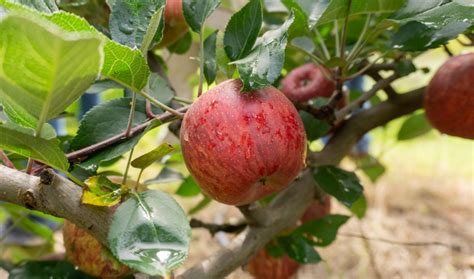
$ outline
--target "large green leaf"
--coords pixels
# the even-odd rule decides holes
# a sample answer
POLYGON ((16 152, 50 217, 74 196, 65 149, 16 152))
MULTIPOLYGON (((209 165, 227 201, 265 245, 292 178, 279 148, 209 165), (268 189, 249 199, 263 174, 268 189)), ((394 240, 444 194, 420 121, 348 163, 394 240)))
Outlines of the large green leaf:
POLYGON ((327 246, 333 242, 336 239, 338 230, 349 218, 349 216, 339 215, 327 215, 319 219, 310 221, 303 224, 296 229, 295 234, 309 234, 317 238, 313 240, 314 244, 318 246, 327 246))
POLYGON ((59 147, 59 141, 55 139, 51 140, 47 140, 40 137, 35 137, 32 130, 13 125, 13 124, 8 123, 6 124, 0 125, 0 149, 10 151, 41 162, 62 171, 67 171, 69 164, 64 153, 59 147))
POLYGON ((48 13, 52 13, 58 11, 57 3, 53 0, 11 0, 11 2, 13 2, 21 4, 42 12, 48 13))
POLYGON ((266 32, 260 39, 256 46, 248 56, 234 62, 244 83, 244 91, 252 90, 265 87, 275 82, 280 75, 284 64, 285 56, 285 49, 287 44, 288 34, 288 29, 291 25, 294 19, 292 14, 285 23, 277 29, 266 32))
POLYGON ((219 0, 182 0, 183 15, 184 15, 186 21, 193 31, 197 33, 201 33, 202 27, 205 21, 210 15, 219 5, 221 1, 219 0))
POLYGON ((173 146, 167 143, 163 143, 156 148, 151 151, 144 154, 135 159, 131 162, 131 165, 135 168, 143 169, 147 168, 151 165, 157 161, 162 159, 164 156, 168 154, 174 150, 173 146))
POLYGON ((83 192, 82 198, 81 200, 83 204, 86 204, 98 206, 113 206, 119 203, 122 195, 127 192, 127 188, 122 186, 111 181, 105 176, 100 175, 88 178, 85 182, 87 188, 83 192))
MULTIPOLYGON (((29 17, 22 14, 8 14, 0 23, 0 53, 1 57, 0 80, 0 101, 8 107, 7 113, 13 113, 26 121, 30 121, 28 127, 42 126, 45 122, 55 117, 82 95, 87 88, 93 83, 99 73, 103 55, 101 38, 93 32, 67 33, 41 18, 29 17)), ((13 121, 17 117, 10 117, 13 121)))
MULTIPOLYGON (((391 13, 395 12, 401 8, 404 4, 405 0, 353 0, 350 12, 350 15, 367 14, 372 14, 391 13)), ((318 26, 336 20, 342 19, 346 16, 349 2, 348 0, 332 0, 331 2, 317 22, 318 26)), ((301 0, 301 2, 311 2, 315 0, 301 0)), ((314 12, 319 15, 320 11, 319 11, 314 12)))
POLYGON ((309 28, 313 27, 321 17, 326 10, 331 0, 283 0, 283 3, 290 9, 294 8, 304 14, 309 28))
POLYGON ((182 183, 176 192, 177 195, 187 197, 192 197, 197 195, 201 192, 200 188, 192 176, 188 176, 182 183))
POLYGON ((313 263, 317 263, 322 260, 320 256, 311 244, 306 238, 301 235, 297 234, 291 234, 287 236, 278 237, 277 239, 278 245, 282 247, 284 251, 288 254, 289 257, 299 262, 304 264, 313 263))
POLYGON ((216 59, 216 45, 217 35, 218 31, 216 29, 216 31, 209 35, 204 42, 204 75, 208 84, 208 85, 214 82, 214 81, 216 77, 217 66, 216 59))
POLYGON ((355 201, 363 194, 363 188, 358 178, 354 173, 343 170, 333 166, 322 166, 314 169, 313 176, 318 185, 327 193, 333 196, 346 206, 350 208, 355 201))
POLYGON ((394 35, 392 44, 395 48, 399 48, 406 51, 419 51, 436 47, 459 35, 461 33, 474 24, 474 6, 464 6, 454 2, 439 6, 435 6, 418 14, 414 14, 408 17, 404 17, 400 22, 402 25, 396 34, 394 35))
MULTIPOLYGON (((161 14, 165 4, 166 0, 124 0, 122 1, 113 1, 109 2, 111 10, 109 21, 109 25, 111 36, 113 40, 131 48, 141 48, 142 44, 146 38, 154 38, 158 25, 161 18, 161 14), (149 30, 150 35, 146 33, 149 30)), ((147 43, 149 47, 151 40, 148 40, 147 43)))
POLYGON ((188 255, 188 249, 191 233, 191 229, 185 213, 176 201, 168 195, 158 190, 151 190, 138 194, 136 194, 119 206, 114 215, 112 221, 108 236, 111 251, 120 261, 141 272, 151 275, 166 275, 181 265, 188 255))
POLYGON ((392 18, 401 20, 402 19, 413 17, 419 14, 432 9, 436 7, 441 5, 444 1, 445 0, 426 0, 422 1, 416 0, 406 0, 404 6, 393 15, 392 18))
POLYGON ((253 48, 260 31, 262 24, 262 8, 260 0, 252 0, 240 10, 234 14, 227 25, 224 35, 224 40, 225 50, 228 56, 232 61, 240 59, 248 55, 253 48))

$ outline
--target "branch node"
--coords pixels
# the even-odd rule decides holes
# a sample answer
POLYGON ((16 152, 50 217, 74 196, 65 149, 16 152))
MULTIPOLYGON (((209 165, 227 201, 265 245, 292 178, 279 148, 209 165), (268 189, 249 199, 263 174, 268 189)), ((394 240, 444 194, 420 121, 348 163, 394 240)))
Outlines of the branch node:
POLYGON ((26 208, 30 209, 34 209, 37 208, 37 204, 36 199, 32 190, 28 190, 26 191, 21 193, 20 197, 19 197, 22 202, 26 208))
POLYGON ((51 169, 45 169, 47 170, 43 170, 39 175, 41 184, 46 185, 52 185, 54 178, 55 174, 54 173, 51 169))

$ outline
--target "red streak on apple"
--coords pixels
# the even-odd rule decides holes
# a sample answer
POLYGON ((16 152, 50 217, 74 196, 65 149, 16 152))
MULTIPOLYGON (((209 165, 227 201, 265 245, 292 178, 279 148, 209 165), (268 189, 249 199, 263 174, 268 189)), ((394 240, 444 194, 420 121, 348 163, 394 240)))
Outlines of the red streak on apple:
POLYGON ((268 254, 265 249, 261 249, 249 262, 248 267, 248 272, 253 275, 257 279, 287 279, 296 273, 300 265, 299 263, 285 255, 279 258, 274 258, 269 255, 268 254))
POLYGON ((449 135, 461 137, 469 139, 474 139, 474 52, 469 54, 461 55, 451 58, 439 68, 427 87, 424 102, 427 117, 433 126, 440 131, 449 135))
POLYGON ((294 69, 281 81, 282 88, 282 92, 291 100, 295 102, 304 102, 317 97, 330 98, 336 88, 334 82, 326 78, 319 68, 315 65, 311 63, 308 63, 294 69))
POLYGON ((228 80, 211 89, 203 95, 193 104, 184 117, 180 135, 185 162, 190 172, 205 193, 220 202, 232 205, 241 205, 250 203, 268 195, 284 189, 298 174, 304 166, 306 151, 306 134, 301 120, 293 104, 278 90, 272 87, 250 92, 240 92, 242 85, 241 80, 228 80))

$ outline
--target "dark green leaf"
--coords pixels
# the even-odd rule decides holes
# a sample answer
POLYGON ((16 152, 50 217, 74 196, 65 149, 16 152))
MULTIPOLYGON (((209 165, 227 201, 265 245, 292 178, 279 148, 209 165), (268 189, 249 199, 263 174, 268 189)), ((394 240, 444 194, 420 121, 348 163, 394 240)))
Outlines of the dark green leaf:
POLYGON ((365 216, 367 209, 367 201, 365 197, 366 196, 361 196, 357 201, 353 203, 350 209, 350 210, 357 218, 361 219, 365 216))
POLYGON ((188 211, 188 214, 191 215, 192 215, 198 212, 203 209, 209 204, 212 202, 212 199, 204 195, 201 201, 195 206, 188 211))
POLYGON ((409 18, 414 17, 419 14, 432 9, 436 7, 441 5, 444 1, 445 0, 425 0, 421 1, 417 0, 404 0, 406 1, 404 6, 393 15, 392 18, 400 20, 409 18))
POLYGON ((201 191, 198 185, 192 177, 193 176, 188 176, 183 182, 178 189, 176 193, 178 195, 186 197, 190 197, 198 195, 201 191))
MULTIPOLYGON (((164 79, 157 73, 151 73, 146 89, 146 90, 152 97, 169 106, 172 100, 176 93, 169 87, 168 82, 164 79)), ((154 113, 160 113, 160 110, 154 107, 153 110, 154 113)), ((145 99, 141 96, 136 96, 140 101, 145 99)))
POLYGON ((177 182, 183 180, 184 178, 182 174, 176 170, 172 168, 166 167, 164 167, 160 172, 156 178, 145 181, 144 184, 148 185, 155 184, 161 184, 177 182))
POLYGON ((283 0, 283 2, 288 8, 292 9, 296 9, 305 15, 306 23, 309 28, 313 28, 313 27, 321 17, 328 7, 330 0, 283 0))
POLYGON ((288 12, 288 9, 283 4, 281 0, 264 0, 264 5, 267 12, 272 13, 281 13, 288 12))
POLYGON ((119 203, 122 195, 127 189, 122 189, 121 185, 114 183, 104 176, 94 176, 89 178, 85 182, 87 189, 83 190, 83 195, 81 200, 83 204, 88 204, 98 206, 113 206, 119 203))
POLYGON ((262 8, 260 0, 252 0, 240 10, 234 14, 227 25, 224 35, 224 47, 228 57, 233 61, 243 58, 249 54, 254 46, 262 24, 262 8))
POLYGON ((421 113, 416 113, 407 118, 403 123, 399 131, 397 136, 398 140, 407 140, 412 139, 425 134, 430 131, 432 127, 426 118, 425 113, 419 112, 421 113))
POLYGON ((359 181, 358 177, 352 172, 348 172, 333 166, 322 166, 314 169, 313 176, 318 185, 327 193, 333 196, 346 206, 350 208, 355 201, 363 194, 363 188, 359 181))
MULTIPOLYGON (((109 22, 110 33, 113 40, 131 48, 140 48, 145 39, 148 35, 146 34, 150 26, 157 24, 154 20, 158 20, 162 17, 156 14, 161 12, 164 7, 166 0, 123 0, 121 1, 109 1, 111 12, 109 22)), ((149 35, 151 40, 155 35, 155 31, 154 33, 149 35)))
POLYGON ((248 91, 265 87, 274 83, 280 75, 284 64, 285 56, 285 51, 288 35, 288 29, 293 22, 295 16, 291 15, 282 26, 277 29, 268 31, 262 36, 256 46, 248 56, 234 62, 237 66, 241 78, 244 84, 243 91, 248 91))
POLYGON ((0 149, 10 151, 28 158, 31 158, 48 165, 60 171, 66 171, 69 167, 69 163, 63 151, 59 147, 59 141, 56 139, 47 140, 40 137, 35 137, 32 130, 15 125, 12 123, 6 123, 4 124, 0 124, 0 149))
POLYGON ((184 54, 189 50, 192 45, 192 36, 190 32, 188 32, 184 35, 177 41, 171 45, 166 48, 172 53, 180 54, 184 54))
POLYGON ((235 72, 235 65, 230 64, 231 62, 225 51, 224 46, 224 37, 223 33, 218 33, 217 35, 216 48, 216 59, 217 65, 219 72, 216 74, 220 75, 222 80, 228 79, 232 77, 234 72, 235 72))
POLYGON ((146 153, 135 159, 131 162, 131 165, 136 168, 143 169, 147 168, 155 162, 162 159, 165 155, 169 154, 170 152, 174 150, 173 146, 167 143, 163 143, 152 151, 146 153))
POLYGON ((292 234, 288 236, 278 237, 277 240, 279 245, 285 250, 289 257, 301 263, 307 264, 308 263, 317 263, 321 261, 321 257, 307 239, 301 235, 292 234))
POLYGON ((34 9, 40 12, 48 13, 50 14, 58 11, 58 7, 55 1, 53 0, 9 0, 12 2, 16 2, 34 9))
MULTIPOLYGON (((304 37, 309 35, 310 33, 307 22, 307 18, 304 14, 300 9, 294 9, 292 10, 295 16, 295 19, 288 32, 290 41, 291 42, 293 43, 292 39, 299 37, 304 37)), ((312 40, 308 38, 311 42, 312 42, 312 40)))
POLYGON ((416 71, 416 68, 412 61, 408 60, 401 60, 397 62, 395 66, 396 71, 399 75, 404 76, 408 75, 416 71))
POLYGON ((94 278, 76 269, 76 267, 70 263, 66 261, 29 261, 21 265, 12 269, 9 273, 9 279, 14 279, 35 278, 39 279, 44 278, 57 278, 80 279, 92 279, 94 278))
POLYGON ((204 42, 204 57, 205 61, 204 66, 204 75, 208 84, 208 85, 214 82, 216 77, 217 66, 216 59, 216 45, 217 35, 218 31, 217 30, 208 36, 204 42))
POLYGON ((278 245, 278 241, 272 241, 266 245, 265 248, 267 253, 272 257, 277 258, 281 257, 285 255, 285 250, 282 246, 278 245))
POLYGON ((200 33, 203 25, 205 21, 210 15, 220 4, 220 0, 182 0, 182 5, 184 17, 188 24, 195 33, 200 33))
POLYGON ((312 115, 309 113, 305 111, 299 111, 300 116, 303 122, 306 132, 308 141, 312 141, 322 137, 323 136, 327 134, 331 127, 327 122, 317 119, 312 115))
POLYGON ((120 205, 114 214, 109 232, 108 239, 112 253, 122 262, 139 271, 151 275, 166 275, 181 265, 188 255, 188 250, 191 233, 191 229, 185 213, 176 201, 168 195, 158 190, 150 190, 135 195, 120 205))
POLYGON ((349 216, 339 215, 327 215, 319 219, 310 221, 303 224, 295 230, 294 234, 298 235, 301 234, 308 234, 315 237, 317 239, 313 239, 314 245, 321 246, 327 246, 333 242, 336 239, 338 230, 349 218, 349 216))

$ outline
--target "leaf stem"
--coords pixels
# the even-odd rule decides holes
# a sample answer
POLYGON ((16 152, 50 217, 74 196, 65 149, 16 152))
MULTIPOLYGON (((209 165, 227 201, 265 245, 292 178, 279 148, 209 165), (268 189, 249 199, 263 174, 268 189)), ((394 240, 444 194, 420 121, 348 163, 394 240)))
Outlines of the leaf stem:
POLYGON ((133 122, 135 114, 135 110, 137 98, 137 95, 134 91, 132 94, 132 99, 131 106, 130 110, 129 115, 127 126, 125 133, 125 135, 127 138, 130 134, 133 124, 133 122))
POLYGON ((347 59, 348 61, 349 62, 356 57, 356 56, 359 52, 359 48, 362 48, 365 44, 364 38, 367 32, 369 24, 370 24, 371 16, 373 15, 369 14, 366 19, 363 29, 356 43, 350 52, 347 59))
POLYGON ((325 57, 328 61, 331 57, 330 54, 326 45, 323 39, 323 38, 317 28, 315 26, 314 31, 314 32, 320 44, 324 54, 325 57))
POLYGON ((338 22, 336 19, 334 22, 334 27, 335 45, 336 49, 335 53, 335 57, 337 57, 339 56, 338 53, 340 49, 340 44, 339 33, 339 29, 338 22))
POLYGON ((348 0, 348 6, 344 22, 341 38, 341 42, 339 52, 340 50, 340 57, 343 58, 344 58, 345 54, 344 51, 346 39, 348 24, 350 12, 352 5, 352 0, 348 0))
POLYGON ((172 99, 178 102, 184 103, 187 104, 192 104, 193 102, 193 100, 191 100, 184 98, 176 96, 172 96, 174 97, 172 99))
POLYGON ((16 169, 14 165, 3 150, 0 150, 0 159, 5 165, 6 166, 13 169, 16 169))
POLYGON ((132 148, 129 155, 126 166, 122 181, 122 184, 125 185, 127 181, 128 177, 128 173, 129 171, 130 165, 132 158, 134 150, 134 148, 132 148))
POLYGON ((174 115, 175 115, 181 118, 185 115, 184 114, 164 104, 158 100, 154 98, 143 90, 142 90, 137 93, 139 94, 148 100, 153 104, 162 109, 165 111, 167 111, 174 115))
POLYGON ((198 89, 198 97, 200 97, 202 93, 203 86, 204 72, 204 64, 205 60, 204 53, 204 47, 203 28, 202 26, 199 34, 200 46, 200 60, 199 58, 200 68, 199 82, 198 89))
POLYGON ((142 174, 143 174, 144 168, 142 168, 142 170, 141 168, 135 184, 135 189, 139 189, 138 188, 142 174))

